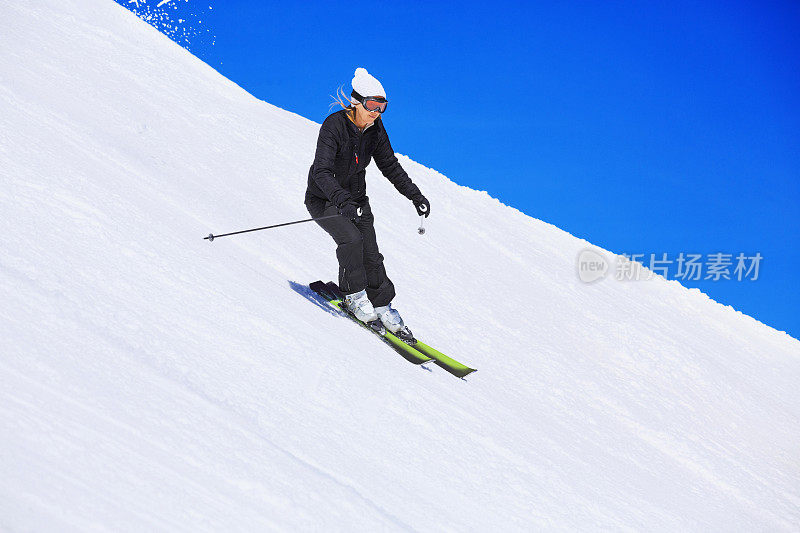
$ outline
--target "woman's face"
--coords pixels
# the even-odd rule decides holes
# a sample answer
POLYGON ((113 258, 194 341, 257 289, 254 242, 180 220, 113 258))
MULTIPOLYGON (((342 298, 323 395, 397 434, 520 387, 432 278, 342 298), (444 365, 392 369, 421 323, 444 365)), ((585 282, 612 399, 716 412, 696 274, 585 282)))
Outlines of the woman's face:
POLYGON ((363 122, 367 124, 373 123, 378 117, 381 113, 367 111, 362 104, 358 103, 355 107, 356 112, 357 116, 359 122, 363 122))

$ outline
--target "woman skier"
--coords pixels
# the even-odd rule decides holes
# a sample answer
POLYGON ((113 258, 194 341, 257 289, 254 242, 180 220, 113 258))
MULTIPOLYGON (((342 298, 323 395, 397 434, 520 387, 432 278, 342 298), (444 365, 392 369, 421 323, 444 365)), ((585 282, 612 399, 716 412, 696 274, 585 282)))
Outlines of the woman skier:
POLYGON ((388 104, 385 91, 380 82, 363 68, 357 68, 352 83, 352 91, 349 102, 345 103, 346 94, 337 95, 336 101, 343 109, 329 115, 321 125, 314 161, 310 168, 304 203, 313 218, 336 214, 342 216, 316 221, 337 243, 336 253, 339 265, 339 287, 345 295, 345 305, 358 319, 376 329, 380 329, 379 323, 403 340, 412 340, 413 336, 391 303, 395 295, 394 285, 387 276, 376 240, 373 215, 366 192, 365 169, 373 158, 382 173, 402 195, 412 201, 419 215, 427 217, 430 212, 430 204, 400 165, 394 154, 381 118, 388 104))

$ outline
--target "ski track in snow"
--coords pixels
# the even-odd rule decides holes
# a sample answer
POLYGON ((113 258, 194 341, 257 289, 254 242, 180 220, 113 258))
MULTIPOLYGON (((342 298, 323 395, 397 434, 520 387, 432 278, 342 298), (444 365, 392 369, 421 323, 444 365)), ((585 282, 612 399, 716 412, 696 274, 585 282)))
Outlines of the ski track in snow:
POLYGON ((372 530, 796 530, 800 519, 800 342, 672 281, 579 283, 574 260, 587 243, 399 155, 401 163, 434 205, 425 236, 416 235, 417 215, 373 166, 367 179, 381 251, 398 290, 396 305, 419 338, 480 371, 461 382, 440 369, 421 370, 303 293, 302 285, 337 273, 332 243, 318 227, 304 224, 206 242, 202 236, 307 217, 302 200, 319 124, 254 98, 112 1, 44 0, 0 5, 0 217, 5 231, 0 260, 0 529, 77 531, 372 530))

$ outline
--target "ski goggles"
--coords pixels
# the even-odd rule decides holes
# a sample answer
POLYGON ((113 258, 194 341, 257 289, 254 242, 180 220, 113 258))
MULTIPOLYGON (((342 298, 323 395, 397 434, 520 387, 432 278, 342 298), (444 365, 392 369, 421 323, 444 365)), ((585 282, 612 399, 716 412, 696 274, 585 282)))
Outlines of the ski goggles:
POLYGON ((351 96, 361 103, 367 111, 373 112, 384 113, 389 102, 384 98, 379 96, 373 96, 363 97, 353 89, 351 96))

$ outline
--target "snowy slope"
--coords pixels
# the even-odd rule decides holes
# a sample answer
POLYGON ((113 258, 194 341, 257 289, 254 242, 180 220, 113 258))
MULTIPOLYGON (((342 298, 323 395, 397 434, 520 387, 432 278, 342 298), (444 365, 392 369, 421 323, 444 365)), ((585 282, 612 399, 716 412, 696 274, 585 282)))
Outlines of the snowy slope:
POLYGON ((299 225, 208 242, 202 236, 306 217, 302 199, 319 125, 256 99, 110 0, 0 1, 0 297, 0 530, 109 531, 349 530, 518 531, 535 529, 796 530, 800 520, 800 342, 667 280, 581 284, 575 273, 575 256, 589 244, 401 156, 401 162, 434 205, 426 236, 417 235, 415 210, 371 167, 368 182, 387 268, 398 289, 397 305, 420 338, 480 370, 464 382, 435 367, 429 372, 408 363, 371 336, 321 306, 299 286, 337 273, 332 243, 315 225, 299 225))

